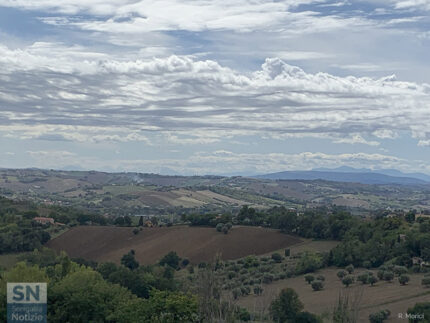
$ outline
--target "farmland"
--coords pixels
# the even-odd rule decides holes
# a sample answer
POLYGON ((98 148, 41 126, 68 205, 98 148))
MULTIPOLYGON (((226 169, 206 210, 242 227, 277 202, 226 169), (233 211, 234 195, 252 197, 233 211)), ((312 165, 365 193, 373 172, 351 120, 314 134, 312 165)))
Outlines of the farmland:
POLYGON ((100 262, 111 261, 118 263, 121 257, 132 249, 136 251, 136 259, 143 264, 152 264, 156 262, 164 255, 171 251, 176 251, 180 257, 187 258, 194 264, 204 261, 211 261, 217 253, 221 254, 222 258, 227 260, 240 258, 250 254, 263 254, 275 250, 287 247, 302 242, 297 238, 289 235, 283 234, 278 231, 264 228, 238 226, 231 229, 228 234, 219 233, 213 228, 180 226, 151 228, 144 228, 137 234, 132 233, 133 228, 125 227, 81 226, 73 228, 60 236, 48 242, 47 246, 58 251, 64 250, 72 257, 79 257, 100 262))
POLYGON ((366 213, 376 209, 389 207, 393 209, 430 209, 430 190, 429 186, 373 185, 333 182, 318 180, 307 181, 303 180, 274 180, 257 178, 210 176, 165 176, 153 174, 129 173, 110 173, 91 171, 62 171, 31 169, 0 169, 0 195, 15 199, 24 199, 51 205, 70 206, 94 213, 118 216, 143 214, 147 215, 180 214, 184 212, 211 212, 236 211, 245 204, 259 209, 265 209, 275 206, 282 206, 298 209, 304 209, 308 207, 337 205, 346 207, 359 213, 366 213))
MULTIPOLYGON (((279 294, 280 289, 288 287, 292 288, 297 292, 307 311, 317 314, 322 314, 326 313, 331 314, 338 300, 339 293, 349 294, 350 300, 362 293, 358 306, 359 310, 359 322, 367 322, 369 314, 382 310, 387 309, 392 313, 391 318, 385 322, 397 322, 397 313, 406 313, 407 308, 412 306, 416 303, 430 300, 430 290, 421 286, 421 280, 425 274, 413 274, 409 283, 404 286, 400 285, 396 280, 392 282, 381 281, 373 286, 358 283, 349 287, 345 287, 336 275, 339 269, 331 268, 320 270, 314 274, 325 276, 325 286, 327 287, 320 291, 313 291, 310 285, 306 283, 303 275, 283 280, 279 280, 271 284, 263 285, 264 291, 261 296, 249 295, 239 299, 238 304, 245 307, 250 311, 263 312, 267 312, 270 303, 273 297, 279 294)), ((357 274, 361 271, 365 270, 357 270, 357 274)))

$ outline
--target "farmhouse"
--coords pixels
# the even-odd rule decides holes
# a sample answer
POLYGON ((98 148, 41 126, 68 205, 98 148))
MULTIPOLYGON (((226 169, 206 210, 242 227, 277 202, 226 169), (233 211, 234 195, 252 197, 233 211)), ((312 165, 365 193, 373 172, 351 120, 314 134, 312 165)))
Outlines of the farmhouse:
POLYGON ((34 221, 42 224, 54 224, 55 222, 53 218, 43 217, 37 217, 33 218, 34 221))

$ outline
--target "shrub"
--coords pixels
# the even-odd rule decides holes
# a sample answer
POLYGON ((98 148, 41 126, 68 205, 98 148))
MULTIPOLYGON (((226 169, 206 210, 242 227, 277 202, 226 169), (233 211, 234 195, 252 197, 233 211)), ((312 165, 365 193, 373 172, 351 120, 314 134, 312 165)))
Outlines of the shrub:
POLYGON ((312 275, 305 275, 304 278, 307 283, 310 284, 315 280, 315 277, 312 275))
POLYGON ((407 275, 403 274, 399 276, 398 279, 399 283, 402 285, 406 285, 406 282, 407 284, 410 280, 410 277, 407 275))
POLYGON ((261 295, 263 291, 263 288, 262 287, 258 285, 259 286, 255 286, 253 289, 254 294, 257 295, 261 295))
POLYGON ((346 275, 347 274, 346 271, 342 270, 338 272, 337 271, 337 276, 339 279, 343 279, 346 275))
POLYGON ((235 300, 239 298, 242 294, 241 295, 241 290, 238 288, 236 288, 232 290, 232 293, 233 297, 235 300))
POLYGON ((322 257, 318 254, 311 252, 304 252, 300 257, 296 265, 296 270, 297 274, 303 274, 313 272, 318 269, 322 267, 322 257))
POLYGON ((218 232, 222 232, 222 231, 224 224, 223 223, 219 223, 216 225, 216 229, 218 232))
POLYGON ((183 267, 186 267, 189 263, 189 259, 185 258, 184 258, 181 263, 183 267))
POLYGON ((366 260, 367 261, 363 261, 363 267, 367 268, 365 269, 370 269, 371 267, 371 262, 366 260))
POLYGON ((265 274, 263 277, 263 282, 264 284, 268 284, 272 283, 272 282, 274 278, 272 274, 265 274))
POLYGON ((430 278, 423 278, 421 282, 421 284, 425 287, 430 287, 430 278))
POLYGON ((139 229, 138 228, 134 228, 132 232, 133 232, 133 234, 137 235, 139 233, 139 229))
POLYGON ((346 276, 342 279, 342 283, 347 287, 353 283, 354 283, 355 280, 353 276, 349 275, 347 276, 346 276))
POLYGON ((344 269, 350 274, 352 274, 354 271, 354 267, 351 263, 350 265, 349 265, 344 269))
POLYGON ((372 284, 370 285, 372 286, 379 280, 374 276, 369 276, 368 279, 368 283, 372 284))
POLYGON ((400 276, 403 274, 407 274, 408 272, 407 268, 403 266, 395 266, 393 270, 395 275, 400 276))
POLYGON ((394 278, 394 273, 391 271, 385 271, 383 275, 383 279, 386 281, 391 282, 394 278))
POLYGON ((321 281, 325 281, 325 277, 322 275, 318 275, 316 278, 316 279, 321 281))
POLYGON ((284 253, 285 255, 285 257, 289 257, 291 253, 290 250, 291 249, 285 249, 284 253))
POLYGON ((229 271, 227 274, 228 279, 234 279, 232 278, 236 277, 236 272, 234 271, 229 271))
POLYGON ((228 232, 229 230, 227 226, 224 226, 222 227, 222 231, 224 234, 228 234, 228 232))
POLYGON ((229 231, 232 227, 232 223, 231 222, 227 222, 225 226, 228 228, 229 231))
POLYGON ((378 279, 382 280, 383 279, 385 270, 383 269, 379 269, 377 273, 377 275, 378 279))
POLYGON ((312 282, 311 286, 314 291, 318 291, 322 290, 324 286, 323 287, 323 282, 318 280, 312 282))
POLYGON ((387 319, 389 318, 390 312, 389 310, 384 310, 377 312, 369 315, 369 319, 370 323, 381 323, 387 319))
POLYGON ((200 262, 198 265, 198 268, 206 268, 207 266, 208 265, 204 262, 200 262))
POLYGON ((282 262, 282 256, 278 253, 273 253, 271 256, 271 257, 274 261, 278 263, 282 262))
POLYGON ((359 281, 363 284, 367 284, 369 281, 369 277, 368 273, 364 273, 360 274, 357 278, 357 281, 359 281))

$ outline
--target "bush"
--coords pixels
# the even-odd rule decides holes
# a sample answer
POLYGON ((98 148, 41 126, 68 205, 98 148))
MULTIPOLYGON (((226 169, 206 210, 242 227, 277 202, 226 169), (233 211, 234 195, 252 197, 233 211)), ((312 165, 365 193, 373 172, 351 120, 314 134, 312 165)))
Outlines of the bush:
POLYGON ((186 267, 189 263, 189 259, 185 258, 184 258, 181 263, 182 265, 182 267, 186 267))
POLYGON ((372 265, 371 266, 371 262, 366 260, 367 261, 363 261, 363 267, 367 268, 365 269, 370 269, 372 265))
POLYGON ((307 283, 310 284, 315 280, 315 277, 312 275, 305 275, 304 278, 307 283))
POLYGON ((357 278, 357 281, 359 281, 363 284, 367 284, 369 281, 369 277, 368 273, 364 273, 360 274, 357 278))
POLYGON ((285 257, 289 257, 291 253, 289 248, 287 250, 286 248, 284 252, 285 256, 285 257))
POLYGON ((242 322, 247 322, 251 320, 251 314, 244 308, 240 308, 236 314, 237 319, 238 319, 242 322))
POLYGON ((369 319, 370 323, 381 323, 387 319, 389 318, 390 312, 389 310, 384 310, 377 312, 369 315, 369 319))
POLYGON ((139 233, 139 229, 138 228, 134 228, 132 232, 133 232, 133 234, 137 235, 139 233))
POLYGON ((347 274, 346 271, 342 270, 338 272, 337 271, 337 276, 339 279, 343 279, 346 275, 347 274))
POLYGON ((216 225, 216 229, 218 232, 222 232, 222 231, 224 224, 223 223, 219 223, 216 225))
POLYGON ((274 261, 278 263, 282 262, 282 256, 278 253, 273 253, 271 256, 271 257, 274 261))
POLYGON ((323 263, 322 262, 322 257, 318 254, 311 252, 304 252, 300 257, 296 265, 296 273, 299 274, 303 274, 313 272, 318 269, 322 267, 323 263))
POLYGON ((317 280, 312 282, 311 286, 314 291, 318 291, 322 290, 324 286, 322 281, 317 280))
POLYGON ((228 232, 229 230, 227 226, 224 226, 222 227, 222 231, 224 234, 228 234, 228 232))
POLYGON ((321 281, 325 281, 325 277, 322 275, 318 275, 316 278, 316 279, 321 281))
POLYGON ((263 282, 264 284, 268 284, 272 283, 273 279, 274 281, 274 276, 271 274, 265 274, 263 277, 263 282))
POLYGON ((423 278, 421 284, 425 287, 430 287, 430 278, 423 278))
POLYGON ((200 262, 198 265, 198 268, 206 268, 207 266, 208 265, 204 262, 200 262))
POLYGON ((372 286, 379 280, 374 276, 369 276, 368 279, 368 283, 372 284, 370 285, 372 286))
POLYGON ((401 285, 405 285, 410 281, 410 277, 408 275, 402 274, 404 275, 400 275, 398 278, 398 280, 401 285))
POLYGON ((233 289, 232 293, 233 297, 235 300, 239 298, 242 294, 240 289, 238 288, 234 288, 236 289, 233 289))
POLYGON ((355 280, 355 278, 353 276, 349 275, 347 276, 346 276, 342 279, 342 283, 347 287, 349 287, 349 285, 353 284, 355 280))
POLYGON ((263 293, 263 289, 262 287, 258 285, 259 286, 255 286, 253 289, 254 294, 257 295, 261 295, 263 293))
POLYGON ((175 269, 176 269, 180 266, 179 265, 180 258, 175 251, 172 251, 168 253, 159 261, 159 264, 162 266, 167 265, 175 269))
POLYGON ((403 266, 395 266, 393 270, 395 275, 400 276, 404 274, 407 274, 408 272, 407 268, 403 266))
POLYGON ((391 282, 394 278, 394 273, 391 271, 385 271, 383 275, 383 279, 386 281, 391 282))
POLYGON ((350 274, 352 274, 354 271, 354 267, 351 263, 350 265, 349 265, 344 269, 350 274))

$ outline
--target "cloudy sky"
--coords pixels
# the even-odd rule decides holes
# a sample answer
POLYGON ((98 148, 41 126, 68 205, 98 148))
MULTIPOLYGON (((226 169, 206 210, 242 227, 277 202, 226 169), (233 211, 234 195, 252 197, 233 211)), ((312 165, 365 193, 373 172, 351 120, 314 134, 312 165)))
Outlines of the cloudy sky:
POLYGON ((27 167, 151 172, 166 174, 252 174, 278 171, 343 166, 396 169, 430 173, 430 0, 90 0, 0 0, 0 167, 27 167))

